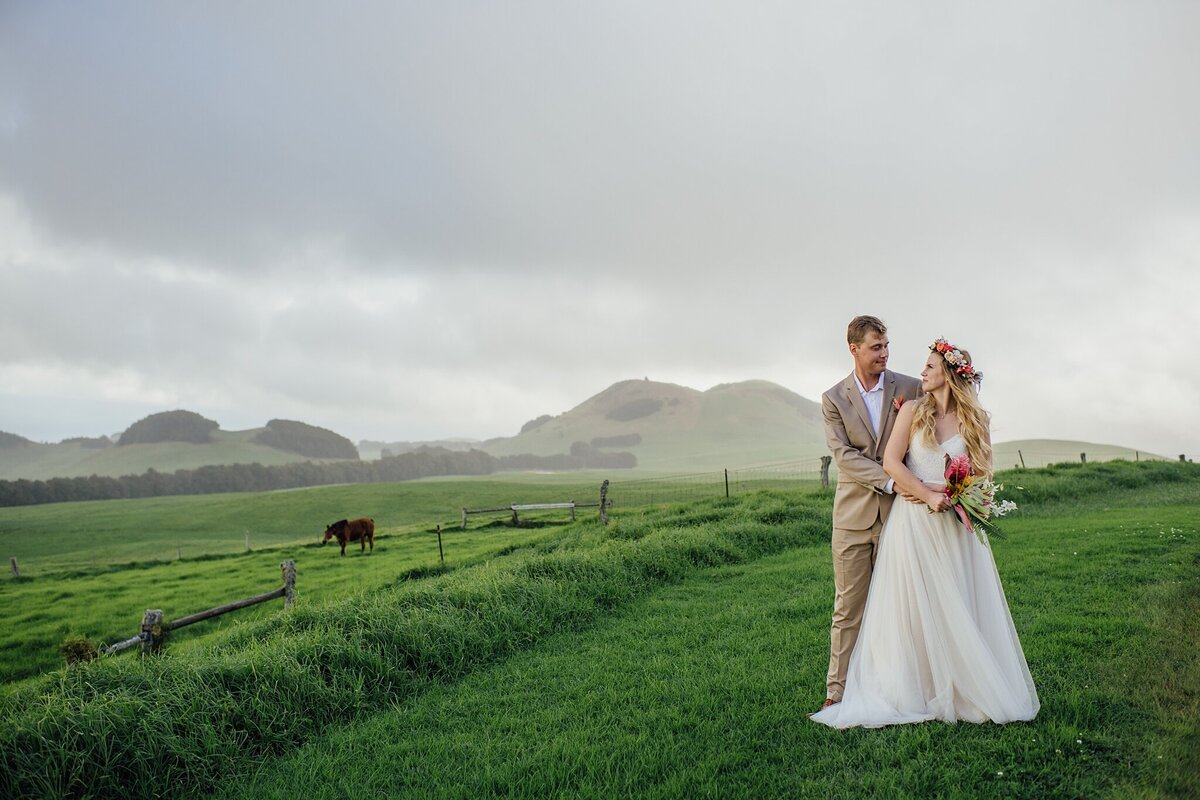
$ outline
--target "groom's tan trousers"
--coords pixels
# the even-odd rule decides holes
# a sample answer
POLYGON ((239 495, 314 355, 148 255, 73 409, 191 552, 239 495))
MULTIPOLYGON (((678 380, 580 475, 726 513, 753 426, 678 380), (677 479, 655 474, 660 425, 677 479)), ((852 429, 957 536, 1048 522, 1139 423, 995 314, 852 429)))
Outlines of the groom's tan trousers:
POLYGON ((840 701, 843 693, 850 659, 861 625, 873 568, 878 551, 882 520, 877 518, 873 526, 865 530, 849 530, 834 527, 831 542, 836 591, 831 631, 831 652, 827 678, 827 697, 840 701))

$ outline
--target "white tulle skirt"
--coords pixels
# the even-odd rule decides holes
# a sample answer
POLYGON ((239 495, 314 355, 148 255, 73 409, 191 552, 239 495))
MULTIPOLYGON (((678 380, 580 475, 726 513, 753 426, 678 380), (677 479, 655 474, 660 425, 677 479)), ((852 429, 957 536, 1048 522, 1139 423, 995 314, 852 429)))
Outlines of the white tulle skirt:
POLYGON ((1005 723, 1033 719, 1041 707, 990 551, 950 512, 929 514, 926 507, 896 499, 882 534, 859 637, 852 653, 842 701, 811 716, 812 720, 837 728, 872 727, 932 720, 1005 723))

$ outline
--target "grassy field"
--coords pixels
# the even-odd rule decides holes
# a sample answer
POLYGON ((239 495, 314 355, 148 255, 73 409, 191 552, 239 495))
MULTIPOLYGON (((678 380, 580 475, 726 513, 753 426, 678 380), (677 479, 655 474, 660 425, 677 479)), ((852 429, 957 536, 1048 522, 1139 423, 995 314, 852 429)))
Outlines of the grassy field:
MULTIPOLYGON (((0 601, 8 623, 0 631, 0 684, 25 678, 63 665, 58 647, 66 637, 82 637, 97 644, 116 642, 136 633, 146 608, 162 608, 168 620, 272 589, 280 583, 279 563, 286 558, 297 562, 297 589, 307 601, 318 602, 354 591, 387 585, 412 572, 445 565, 452 568, 476 562, 505 549, 539 539, 569 520, 566 511, 525 514, 534 527, 511 528, 503 515, 471 516, 467 531, 460 530, 459 508, 568 499, 597 491, 599 480, 590 476, 525 476, 506 481, 442 479, 391 484, 351 485, 278 492, 73 503, 0 509, 0 540, 6 554, 19 560, 21 579, 0 579, 0 601), (325 525, 343 516, 372 516, 378 521, 375 549, 365 558, 355 543, 341 559, 336 544, 318 545, 325 525), (434 528, 443 526, 443 546, 440 554, 434 528), (244 549, 247 530, 253 550, 244 549)), ((182 630, 174 637, 180 642, 214 634, 241 621, 273 613, 280 605, 272 602, 182 630)))
MULTIPOLYGON (((515 475, 502 480, 461 478, 424 480, 387 484, 341 485, 284 491, 85 502, 0 508, 0 557, 17 558, 23 576, 32 576, 209 555, 245 552, 248 533, 252 549, 317 542, 328 524, 341 518, 372 517, 383 534, 459 526, 461 508, 576 499, 582 502, 598 502, 601 477, 584 472, 560 475, 515 475)), ((486 524, 491 518, 471 517, 470 525, 486 524)))
MULTIPOLYGON (((191 796, 204 791, 232 797, 398 795, 882 796, 1189 797, 1200 787, 1191 757, 1200 742, 1196 613, 1200 611, 1200 471, 1187 464, 1116 464, 1055 467, 1003 476, 1023 509, 994 548, 1044 707, 1035 723, 1005 727, 933 724, 875 731, 832 732, 803 718, 821 699, 832 578, 828 564, 829 494, 760 493, 653 509, 621 510, 607 529, 590 520, 526 531, 526 546, 489 551, 491 530, 480 531, 479 563, 425 578, 380 576, 374 589, 307 598, 289 613, 270 613, 146 660, 128 655, 13 686, 0 699, 0 796, 191 796)), ((377 567, 385 558, 333 558, 334 568, 377 567)), ((387 544, 390 561, 409 545, 399 535, 387 544)))
MULTIPOLYGON (((579 498, 596 502, 601 477, 590 472, 552 475, 520 474, 501 481, 482 478, 446 478, 390 484, 347 485, 288 491, 56 504, 0 509, 0 541, 7 556, 18 558, 22 579, 0 579, 0 602, 10 623, 0 630, 0 683, 22 679, 62 665, 59 646, 67 637, 111 644, 134 634, 146 608, 162 608, 168 620, 269 590, 279 583, 279 562, 289 558, 297 563, 299 593, 315 602, 354 590, 386 585, 411 572, 441 564, 435 529, 442 524, 444 560, 450 568, 473 563, 510 547, 532 541, 569 520, 567 511, 525 513, 522 520, 538 527, 512 529, 503 513, 470 517, 467 531, 460 530, 460 507, 500 507, 516 502, 546 502, 579 498), (345 559, 338 558, 336 544, 317 545, 326 523, 360 514, 377 520, 376 550, 364 560, 354 544, 345 559), (247 533, 253 550, 246 552, 247 533)), ((725 490, 716 473, 706 482, 645 478, 615 483, 611 497, 621 499, 616 508, 688 497, 713 498, 725 490)), ((278 604, 258 606, 177 633, 178 642, 210 635, 242 620, 273 613, 278 604)), ((736 492, 796 483, 756 473, 732 484, 736 492)), ((597 509, 580 509, 578 517, 597 514, 597 509)))
POLYGON ((827 639, 829 568, 825 548, 799 548, 746 564, 715 567, 639 601, 583 635, 559 635, 505 663, 431 690, 363 722, 332 730, 299 751, 220 787, 224 798, 344 797, 351 795, 467 798, 495 796, 780 797, 1018 797, 1191 796, 1200 786, 1196 766, 1196 636, 1178 638, 1189 617, 1200 611, 1195 564, 1195 511, 1175 508, 1147 527, 1142 509, 1081 514, 1065 529, 1050 519, 1014 526, 1013 537, 999 549, 999 562, 1044 707, 1035 723, 1007 727, 933 724, 872 731, 833 732, 804 718, 821 700, 827 639), (1177 674, 1163 681, 1164 664, 1177 674))
MULTIPOLYGON (((0 581, 0 605, 6 609, 6 624, 0 632, 0 683, 22 679, 63 666, 59 648, 65 638, 82 637, 97 645, 114 643, 137 633, 146 608, 162 609, 167 621, 232 601, 266 592, 281 585, 280 562, 288 558, 296 562, 298 594, 307 602, 320 603, 370 588, 380 588, 442 566, 436 534, 423 531, 377 534, 374 550, 362 555, 358 543, 348 547, 346 558, 339 557, 338 543, 280 546, 254 552, 58 574, 46 578, 0 581)), ((555 533, 555 526, 522 528, 487 525, 443 532, 444 567, 451 569, 477 562, 512 547, 530 544, 555 533)), ((249 608, 172 633, 171 646, 219 634, 231 626, 273 614, 281 607, 282 600, 249 608)))

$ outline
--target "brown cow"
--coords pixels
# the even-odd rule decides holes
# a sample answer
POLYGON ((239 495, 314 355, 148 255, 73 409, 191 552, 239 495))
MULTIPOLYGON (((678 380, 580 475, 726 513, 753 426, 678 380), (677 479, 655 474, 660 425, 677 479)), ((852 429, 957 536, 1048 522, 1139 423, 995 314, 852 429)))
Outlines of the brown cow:
POLYGON ((360 551, 365 552, 368 543, 373 553, 374 521, 370 517, 351 520, 342 519, 326 527, 322 544, 326 543, 332 538, 336 538, 341 548, 341 555, 344 556, 347 542, 360 541, 360 551))

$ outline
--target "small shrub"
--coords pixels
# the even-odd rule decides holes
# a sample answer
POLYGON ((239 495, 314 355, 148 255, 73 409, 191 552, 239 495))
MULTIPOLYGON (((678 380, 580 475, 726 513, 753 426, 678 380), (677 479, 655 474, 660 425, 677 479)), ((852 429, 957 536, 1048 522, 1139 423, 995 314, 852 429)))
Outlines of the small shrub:
POLYGON ((90 641, 81 637, 67 637, 62 641, 59 650, 67 665, 71 666, 77 663, 87 663, 97 658, 98 654, 94 644, 90 641))

